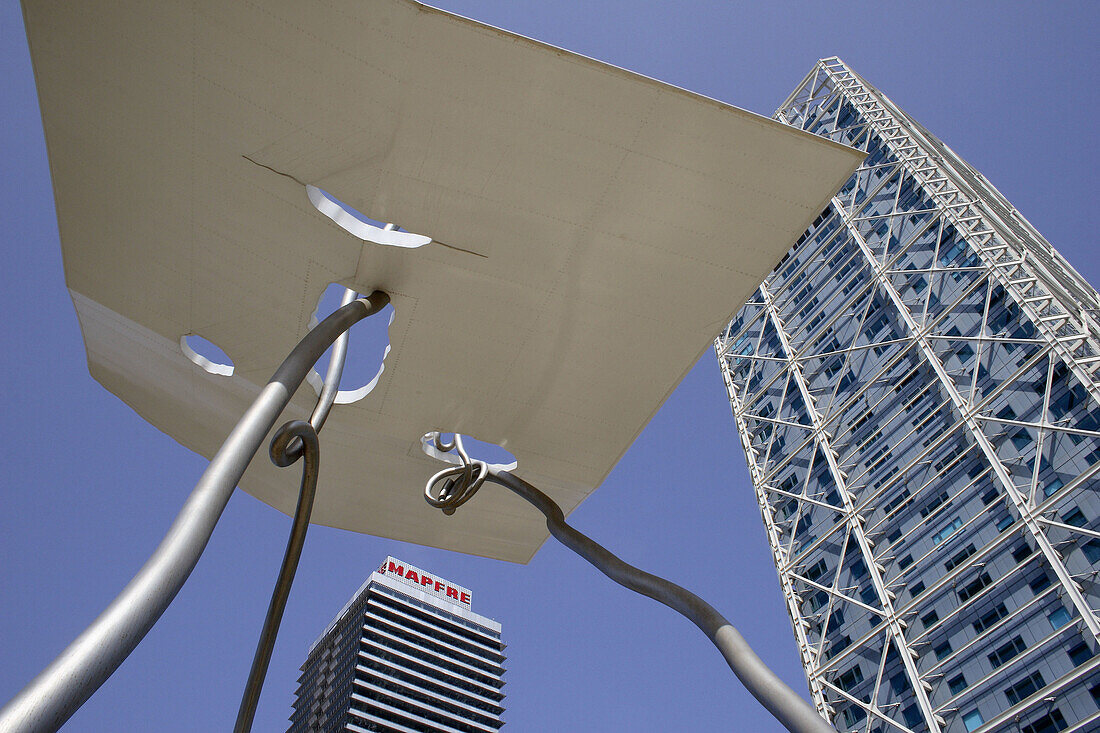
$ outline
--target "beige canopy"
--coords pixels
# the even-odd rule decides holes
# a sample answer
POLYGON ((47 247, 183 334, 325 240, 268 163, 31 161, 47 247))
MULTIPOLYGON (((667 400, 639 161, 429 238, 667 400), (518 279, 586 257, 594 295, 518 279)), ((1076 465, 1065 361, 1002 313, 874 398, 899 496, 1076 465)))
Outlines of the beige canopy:
MULTIPOLYGON (((518 458, 518 473, 550 493, 568 512, 594 490, 721 328, 859 163, 859 153, 738 109, 617 68, 406 0, 353 1, 56 3, 33 0, 23 3, 48 146, 67 280, 83 330, 91 375, 153 424, 189 448, 209 457, 275 368, 309 327, 320 296, 330 283, 390 293, 396 311, 383 371, 370 391, 342 396, 322 434, 322 471, 313 522, 512 561, 527 562, 547 536, 541 515, 501 489, 487 488, 451 518, 425 504, 421 486, 441 465, 421 452, 420 437, 429 430, 456 431, 504 446, 518 458), (180 343, 196 333, 225 349, 235 369, 204 368, 180 343), (409 233, 382 233, 340 215, 318 189, 380 222, 395 222, 409 233)), ((241 487, 283 512, 292 512, 299 482, 261 457, 251 465, 241 487)), ((317 396, 304 386, 291 411, 306 416, 317 396)))

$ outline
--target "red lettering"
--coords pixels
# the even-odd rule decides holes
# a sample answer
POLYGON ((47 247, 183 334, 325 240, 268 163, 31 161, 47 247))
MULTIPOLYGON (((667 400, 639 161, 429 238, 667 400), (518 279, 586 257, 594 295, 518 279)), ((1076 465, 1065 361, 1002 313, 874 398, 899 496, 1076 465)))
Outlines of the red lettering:
POLYGON ((471 595, 447 584, 445 581, 438 580, 424 573, 419 573, 411 566, 407 567, 387 558, 379 568, 379 572, 383 574, 387 573, 396 575, 436 593, 444 593, 445 597, 467 605, 471 604, 471 595))

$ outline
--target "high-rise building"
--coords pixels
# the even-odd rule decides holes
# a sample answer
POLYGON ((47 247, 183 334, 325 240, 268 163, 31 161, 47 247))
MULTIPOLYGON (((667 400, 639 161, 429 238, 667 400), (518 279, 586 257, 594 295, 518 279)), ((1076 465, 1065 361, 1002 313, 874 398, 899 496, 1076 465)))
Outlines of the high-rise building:
POLYGON ((472 594, 469 590, 388 556, 311 646, 300 677, 289 733, 352 731, 492 733, 503 725, 503 648, 500 623, 471 611, 472 594))
POLYGON ((776 120, 867 151, 867 157, 715 343, 813 700, 842 731, 1033 732, 1100 730, 1099 586, 1100 554, 1100 297, 987 180, 839 59, 820 61, 775 114, 776 120))

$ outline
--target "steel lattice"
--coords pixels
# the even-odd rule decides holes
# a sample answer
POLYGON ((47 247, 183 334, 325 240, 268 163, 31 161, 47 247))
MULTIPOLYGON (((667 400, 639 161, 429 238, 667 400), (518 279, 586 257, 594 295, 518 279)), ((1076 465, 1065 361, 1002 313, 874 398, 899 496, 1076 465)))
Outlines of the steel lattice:
POLYGON ((1100 615, 1100 501, 1095 494, 1100 482, 1100 296, 982 176, 835 57, 821 61, 775 114, 780 121, 867 151, 867 159, 715 343, 814 702, 842 729, 868 731, 991 731, 1012 720, 1023 730, 1088 730, 1100 723, 1100 615))

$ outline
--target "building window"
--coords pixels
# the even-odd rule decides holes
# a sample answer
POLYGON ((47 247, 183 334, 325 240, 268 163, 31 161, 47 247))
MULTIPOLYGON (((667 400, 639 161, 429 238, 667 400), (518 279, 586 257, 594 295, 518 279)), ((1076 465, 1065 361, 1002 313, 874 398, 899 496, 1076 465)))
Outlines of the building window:
POLYGON ((938 614, 935 609, 933 609, 921 617, 922 624, 925 629, 929 628, 939 620, 938 614))
POLYGON ((863 681, 864 678, 860 666, 857 664, 840 675, 837 679, 837 686, 846 692, 848 692, 856 685, 863 681))
POLYGON ((803 534, 812 524, 811 515, 807 514, 802 516, 796 525, 795 530, 795 536, 797 537, 803 534))
POLYGON ((1021 637, 1018 635, 1000 647, 994 652, 987 657, 994 668, 998 668, 1009 661, 1026 649, 1021 637))
POLYGON ((903 488, 901 492, 893 499, 884 505, 883 510, 884 515, 888 515, 892 513, 894 509, 905 503, 910 496, 910 492, 907 488, 903 488))
POLYGON ((843 715, 846 727, 851 727, 865 719, 867 713, 863 708, 855 706, 850 706, 845 709, 843 715))
POLYGON ((1074 507, 1073 509, 1062 516, 1063 522, 1069 525, 1080 527, 1083 527, 1087 521, 1084 515, 1078 507, 1074 507))
POLYGON ((1100 540, 1092 539, 1083 545, 1082 544, 1082 549, 1087 559, 1090 564, 1096 564, 1100 559, 1100 540))
POLYGON ((1045 686, 1045 682, 1041 674, 1037 671, 1004 690, 1005 695, 1009 705, 1015 705, 1045 686))
POLYGON ((1012 442, 1017 451, 1023 451, 1033 444, 1033 439, 1029 431, 1023 428, 1018 428, 1011 437, 1012 442))
POLYGON ((891 688, 895 695, 899 695, 910 688, 905 672, 899 672, 891 677, 890 682, 891 688))
POLYGON ((849 636, 845 635, 831 641, 829 645, 829 649, 826 653, 826 658, 830 658, 835 655, 841 652, 851 644, 851 640, 849 636))
POLYGON ((837 630, 846 621, 842 609, 838 607, 834 607, 830 615, 829 621, 827 625, 826 634, 830 634, 837 630))
POLYGON ((1068 624, 1071 620, 1071 614, 1063 607, 1059 607, 1047 616, 1053 630, 1057 630, 1068 624))
POLYGON ((1061 479, 1056 478, 1052 480, 1045 482, 1043 488, 1044 496, 1049 497, 1052 495, 1064 485, 1061 479))
POLYGON ((979 635, 990 628, 1003 618, 1009 614, 1004 603, 1000 603, 991 611, 985 614, 972 624, 975 630, 979 635))
POLYGON ((937 660, 942 660, 949 655, 950 655, 953 650, 948 640, 933 649, 936 656, 937 660))
POLYGON ((980 727, 985 722, 979 710, 973 710, 963 715, 963 722, 967 732, 973 731, 980 727))
POLYGON ((828 569, 825 559, 821 559, 806 571, 806 577, 812 581, 817 581, 828 569))
POLYGON ((939 530, 932 538, 934 544, 938 545, 941 542, 951 536, 962 527, 963 522, 960 517, 956 517, 939 530))
POLYGON ((971 555, 975 554, 976 550, 974 544, 968 544, 964 549, 954 555, 944 563, 945 570, 949 572, 959 565, 971 555))
POLYGON ((932 500, 924 507, 919 511, 922 518, 926 517, 938 508, 948 501, 949 496, 947 492, 942 492, 932 500))
POLYGON ((1075 646, 1067 652, 1074 667, 1080 666, 1092 658, 1093 654, 1088 645, 1082 642, 1075 646))
POLYGON ((1048 714, 1028 725, 1021 728, 1021 733, 1053 733, 1064 730, 1068 727, 1066 722, 1059 709, 1055 708, 1048 714))
POLYGON ((968 685, 963 674, 959 674, 947 681, 951 695, 957 695, 967 688, 968 685))
POLYGON ((992 580, 988 573, 982 572, 976 579, 957 591, 960 601, 964 603, 977 594, 983 589, 992 583, 992 580))
POLYGON ((1047 575, 1044 573, 1031 582, 1029 586, 1035 596, 1040 594, 1040 593, 1051 585, 1051 581, 1047 575))
POLYGON ((947 502, 947 492, 943 491, 931 501, 927 503, 921 511, 921 518, 925 517, 933 513, 947 502))

